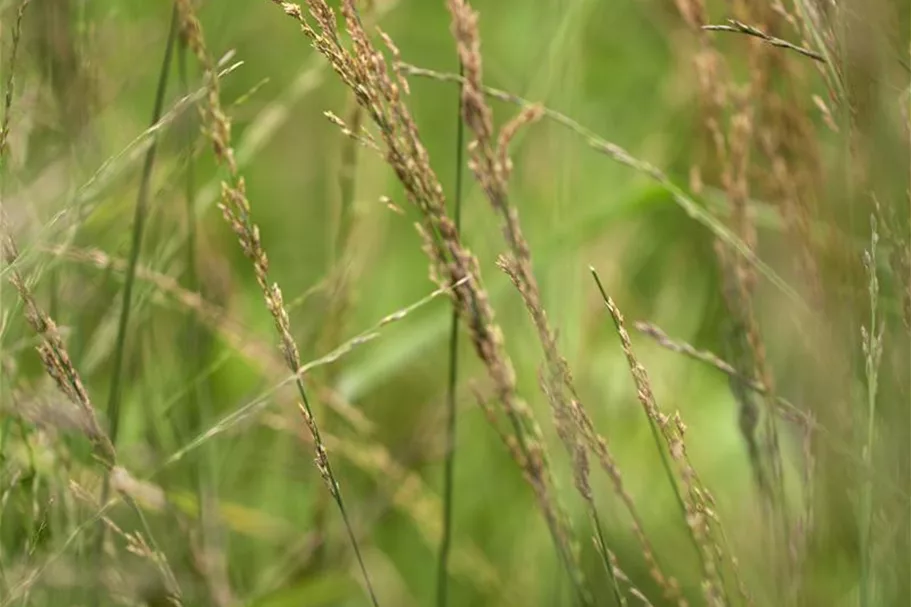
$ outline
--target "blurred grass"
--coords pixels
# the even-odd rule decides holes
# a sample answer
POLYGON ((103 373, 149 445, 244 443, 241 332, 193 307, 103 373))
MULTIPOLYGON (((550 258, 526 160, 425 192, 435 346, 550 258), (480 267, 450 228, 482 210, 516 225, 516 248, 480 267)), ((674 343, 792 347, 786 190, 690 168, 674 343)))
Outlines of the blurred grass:
MULTIPOLYGON (((532 249, 546 307, 595 425, 608 437, 658 554, 686 556, 665 559, 690 596, 699 596, 697 565, 615 338, 587 274, 591 263, 628 316, 652 320, 676 337, 720 351, 722 302, 711 236, 648 179, 595 153, 574 135, 544 121, 521 133, 513 149, 511 192, 532 249)), ((35 50, 46 22, 38 15, 48 0, 34 0, 26 29, 13 128, 23 159, 5 172, 5 203, 41 297, 49 301, 49 274, 56 271, 57 319, 97 406, 109 385, 123 268, 76 262, 46 249, 68 241, 75 250, 100 250, 113 259, 126 259, 142 150, 127 153, 116 176, 91 194, 87 214, 70 217, 94 172, 145 131, 167 27, 168 5, 136 2, 66 2, 87 62, 77 72, 94 90, 87 124, 65 125, 65 112, 42 78, 48 60, 35 50)), ((215 208, 220 175, 198 133, 196 111, 186 106, 162 131, 141 267, 168 277, 185 277, 187 227, 182 198, 185 139, 197 141, 198 290, 218 311, 204 360, 188 361, 187 306, 150 280, 137 282, 127 343, 119 454, 124 467, 165 487, 169 507, 150 513, 156 537, 186 585, 186 604, 204 604, 207 591, 188 541, 199 505, 188 470, 204 461, 197 452, 163 470, 159 466, 191 440, 182 420, 188 392, 188 365, 200 370, 217 420, 271 389, 284 377, 272 326, 248 263, 215 208)), ((308 294, 290 313, 303 360, 316 360, 331 298, 314 288, 330 274, 331 216, 344 137, 322 112, 344 113, 345 88, 271 3, 224 0, 199 7, 211 54, 243 62, 221 79, 224 104, 233 103, 234 139, 273 274, 289 302, 308 294)), ((666 171, 678 183, 688 183, 700 118, 688 54, 694 51, 669 3, 647 0, 608 3, 589 0, 478 0, 486 83, 548 105, 666 171)), ((383 605, 428 605, 433 594, 449 305, 434 300, 333 364, 330 384, 314 377, 316 400, 335 399, 344 406, 323 407, 321 426, 334 438, 330 448, 383 605), (357 423, 337 411, 355 409, 357 423)), ((322 486, 290 392, 282 387, 268 403, 268 410, 236 430, 212 437, 213 469, 232 591, 253 606, 363 604, 339 524, 329 516, 326 564, 314 569, 300 543, 317 536, 305 527, 322 486)), ((452 605, 570 605, 570 593, 532 495, 474 401, 470 384, 484 386, 482 368, 468 347, 462 350, 455 509, 455 549, 452 605)), ((71 497, 67 478, 96 487, 86 446, 46 419, 20 425, 11 415, 47 384, 39 363, 13 346, 28 337, 13 291, 0 292, 4 365, 2 426, 3 480, 0 490, 0 553, 4 579, 13 580, 42 562, 92 510, 71 497), (12 549, 25 539, 42 546, 21 560, 12 549), (52 437, 67 446, 58 454, 52 437)), ((662 409, 681 412, 689 427, 687 444, 745 563, 760 562, 753 535, 758 532, 748 460, 737 427, 736 405, 723 375, 637 340, 662 409)), ((374 155, 361 152, 356 168, 349 264, 356 269, 344 340, 434 290, 413 224, 417 220, 392 172, 374 155), (406 210, 403 217, 378 202, 383 195, 406 210)), ((538 386, 539 346, 520 299, 493 262, 504 247, 482 192, 472 180, 464 200, 464 238, 480 260, 524 397, 549 420, 538 386)), ((457 70, 444 2, 375 0, 380 22, 410 63, 449 72, 457 70)), ((434 166, 450 191, 456 106, 453 85, 413 78, 409 101, 434 166)), ((624 571, 652 596, 642 555, 602 474, 593 489, 624 571)), ((45 574, 22 604, 59 605, 79 597, 79 568, 92 543, 80 536, 59 559, 74 574, 45 574)), ((754 201, 763 239, 782 234, 768 202, 754 201)), ((571 493, 570 462, 556 456, 561 489, 571 493)), ((569 501, 582 538, 589 537, 581 504, 569 501)), ((136 526, 129 513, 115 508, 111 517, 126 530, 136 526)), ((584 569, 597 571, 596 553, 582 545, 584 569)), ((515 107, 494 103, 500 124, 515 114, 515 107)), ((848 564, 825 567, 835 586, 848 564)), ((788 352, 775 359, 786 378, 788 352)), ((784 451, 798 457, 799 436, 784 451)), ((167 95, 172 105, 181 96, 173 85, 167 95)), ((558 440, 550 424, 544 432, 554 446, 558 440)), ((190 90, 202 84, 194 67, 190 90)))

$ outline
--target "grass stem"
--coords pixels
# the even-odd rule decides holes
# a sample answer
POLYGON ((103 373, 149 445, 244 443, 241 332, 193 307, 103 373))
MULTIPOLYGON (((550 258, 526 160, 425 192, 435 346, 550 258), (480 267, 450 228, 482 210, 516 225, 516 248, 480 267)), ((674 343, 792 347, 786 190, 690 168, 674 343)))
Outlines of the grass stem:
MULTIPOLYGON (((454 304, 452 313, 449 340, 449 370, 446 401, 446 423, 443 495, 443 523, 437 577, 437 607, 446 607, 448 600, 448 564, 451 550, 452 532, 452 518, 454 495, 454 476, 457 435, 457 393, 458 371, 458 335, 459 313, 458 308, 454 304)), ((456 232, 461 236, 464 125, 462 91, 460 86, 459 95, 456 136, 455 175, 453 213, 456 232)), ((460 77, 464 72, 464 65, 460 59, 459 64, 460 77)))
MULTIPOLYGON (((133 290, 146 220, 148 215, 150 183, 157 152, 157 138, 154 138, 146 151, 134 214, 131 246, 121 303, 113 360, 113 365, 107 409, 109 439, 115 447, 119 430, 123 372, 127 337, 133 290)), ((151 126, 157 125, 162 116, 164 103, 177 29, 177 12, 176 4, 172 11, 168 36, 155 96, 151 126)), ((99 529, 96 552, 100 559, 107 528, 102 524, 99 529)), ((101 504, 107 502, 110 490, 110 478, 107 474, 103 483, 101 504)))

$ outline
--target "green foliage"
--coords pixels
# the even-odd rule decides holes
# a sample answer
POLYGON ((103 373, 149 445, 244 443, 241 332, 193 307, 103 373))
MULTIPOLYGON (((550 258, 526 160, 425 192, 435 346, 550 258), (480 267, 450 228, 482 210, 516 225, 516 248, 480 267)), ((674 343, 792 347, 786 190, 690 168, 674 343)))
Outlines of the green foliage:
MULTIPOLYGON (((447 390, 455 388, 457 420, 448 605, 609 605, 646 596, 652 604, 897 605, 911 595, 909 416, 911 341, 908 90, 908 25, 885 0, 824 12, 801 0, 789 19, 757 2, 744 2, 733 16, 712 5, 708 23, 740 22, 710 33, 698 29, 700 1, 478 0, 480 49, 496 134, 524 108, 547 108, 511 139, 508 201, 501 216, 483 174, 465 168, 460 242, 476 256, 488 298, 520 396, 537 422, 552 486, 543 501, 529 483, 536 443, 509 448, 490 419, 511 433, 489 360, 479 357, 470 321, 460 323, 455 382, 450 388, 451 291, 448 275, 435 284, 416 224, 428 219, 385 156, 383 133, 327 61, 273 2, 224 0, 198 6, 206 52, 220 75, 217 102, 230 120, 235 166, 213 157, 212 84, 185 25, 166 73, 163 112, 150 129, 171 7, 142 2, 33 0, 3 4, 2 218, 4 264, 0 292, 0 605, 171 605, 178 590, 183 605, 365 605, 369 602, 352 545, 359 549, 380 605, 431 605, 434 600, 442 522, 447 390), (539 299, 531 298, 519 248, 502 235, 511 208, 517 215, 539 299), (250 213, 223 218, 223 184, 245 191, 250 213), (256 229, 270 268, 237 244, 256 229), (542 512, 542 504, 565 510, 568 542, 542 512), (314 461, 314 433, 332 460, 314 461), (91 402, 80 400, 72 370, 91 402)), ((375 45, 394 60, 369 23, 390 35, 405 63, 434 72, 408 75, 407 105, 448 201, 455 189, 459 62, 446 1, 374 0, 356 3, 375 45)), ((343 47, 354 46, 340 13, 343 47)))

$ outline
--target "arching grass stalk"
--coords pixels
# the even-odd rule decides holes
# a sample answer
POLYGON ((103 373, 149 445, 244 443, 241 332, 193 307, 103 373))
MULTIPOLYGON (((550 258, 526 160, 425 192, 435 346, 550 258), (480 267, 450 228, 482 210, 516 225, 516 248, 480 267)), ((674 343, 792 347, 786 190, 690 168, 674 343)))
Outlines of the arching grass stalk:
MULTIPOLYGON (((524 108, 539 107, 542 117, 562 126, 579 136, 590 148, 606 156, 612 160, 648 177, 671 196, 673 200, 689 217, 705 227, 717 238, 743 258, 789 299, 803 310, 808 309, 808 303, 774 269, 756 255, 745 243, 711 212, 655 165, 633 156, 622 147, 605 139, 567 115, 547 107, 539 105, 512 93, 482 84, 480 91, 486 96, 524 108)), ((427 69, 399 61, 396 65, 398 72, 406 76, 426 78, 443 82, 464 83, 464 77, 454 74, 427 69)))
POLYGON ((302 375, 298 371, 302 367, 299 351, 292 335, 290 323, 279 286, 270 282, 268 260, 260 238, 259 228, 252 220, 250 203, 246 195, 244 179, 240 174, 231 144, 230 121, 222 109, 216 68, 206 47, 202 27, 196 16, 191 0, 177 0, 182 34, 204 70, 208 93, 200 108, 205 132, 211 141, 216 159, 226 170, 227 174, 222 183, 222 196, 220 207, 225 219, 236 235, 245 255, 253 265, 255 278, 262 292, 280 340, 280 346, 287 366, 297 376, 295 381, 300 399, 300 410, 313 439, 316 453, 315 462, 340 513, 372 603, 375 607, 379 605, 335 475, 307 394, 302 375))
MULTIPOLYGON (((403 76, 393 71, 385 55, 373 44, 362 23, 354 0, 343 0, 341 7, 346 34, 351 40, 351 46, 342 42, 343 33, 334 12, 324 0, 309 0, 306 12, 299 5, 279 0, 271 0, 296 21, 315 49, 325 56, 344 83, 356 93, 356 98, 376 127, 377 138, 368 133, 355 133, 339 119, 333 120, 347 135, 355 137, 369 148, 379 152, 395 173, 408 199, 419 212, 420 220, 416 225, 429 260, 432 279, 442 287, 461 284, 454 292, 460 315, 476 353, 483 363, 494 386, 496 397, 492 404, 482 399, 481 406, 516 462, 521 467, 544 517, 561 562, 577 583, 579 604, 591 603, 581 584, 581 570, 573 557, 573 531, 557 493, 541 430, 532 410, 518 393, 515 375, 481 277, 478 261, 457 236, 454 223, 448 214, 441 184, 432 166, 405 98, 410 88, 403 76), (501 425, 501 420, 509 423, 508 430, 501 425)), ((397 65, 402 56, 390 37, 380 30, 383 43, 397 65)))
POLYGON ((633 352, 630 338, 621 312, 607 292, 595 268, 590 266, 590 271, 605 306, 609 312, 621 342, 621 346, 637 390, 637 396, 648 419, 653 438, 669 483, 673 491, 694 548, 700 560, 703 575, 702 589, 708 604, 728 604, 725 586, 721 577, 721 560, 724 555, 720 545, 714 542, 710 524, 711 498, 707 488, 703 486, 689 460, 684 439, 685 426, 679 415, 669 416, 660 411, 655 398, 647 372, 633 352))

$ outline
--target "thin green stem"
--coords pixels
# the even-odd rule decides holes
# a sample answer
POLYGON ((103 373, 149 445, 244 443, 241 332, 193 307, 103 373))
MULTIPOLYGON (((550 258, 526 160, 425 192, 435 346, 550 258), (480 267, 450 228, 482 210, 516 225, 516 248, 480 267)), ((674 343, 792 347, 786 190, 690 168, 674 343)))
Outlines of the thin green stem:
MULTIPOLYGON (((111 384, 107 407, 110 442, 116 446, 119 425, 122 389, 121 385, 125 354, 127 333, 133 289, 146 219, 148 214, 150 183, 157 150, 157 138, 155 138, 146 152, 134 215, 131 248, 125 280, 115 346, 111 384)), ((164 100, 177 31, 178 14, 176 4, 172 12, 167 43, 158 81, 151 125, 156 125, 160 120, 163 112, 164 100)), ((106 474, 102 492, 102 503, 106 502, 110 491, 110 477, 106 474)), ((97 551, 100 557, 106 528, 102 525, 99 533, 97 551)))
MULTIPOLYGON (((448 600, 448 564, 451 550, 452 532, 452 518, 454 495, 454 478, 457 426, 458 338, 459 312, 454 302, 451 319, 449 346, 449 370, 446 405, 446 433, 444 445, 445 451, 443 497, 443 523, 437 575, 437 592, 436 601, 437 607, 446 607, 448 600)), ((464 130, 462 89, 460 85, 457 117, 456 158, 453 212, 456 232, 461 235, 464 130)), ((461 59, 458 64, 460 77, 465 72, 461 59)))
MULTIPOLYGON (((217 482, 214 471, 215 454, 214 445, 209 445, 193 468, 197 497, 197 505, 202 534, 202 548, 206 565, 205 575, 210 587, 210 593, 215 604, 223 604, 230 591, 221 560, 215 559, 216 551, 221 549, 221 540, 217 511, 217 482)), ((187 412, 191 436, 195 435, 208 423, 212 416, 211 404, 207 381, 196 379, 205 372, 209 341, 203 327, 192 311, 187 312, 187 344, 190 362, 187 369, 190 387, 187 391, 187 412)), ((194 152, 196 134, 193 129, 186 129, 184 144, 186 159, 184 191, 187 227, 186 254, 187 273, 186 280, 188 290, 195 293, 200 291, 200 286, 197 265, 197 217, 194 209, 196 200, 196 181, 194 152)), ((178 71, 182 96, 190 95, 188 67, 188 46, 185 38, 181 37, 178 49, 178 71)))
POLYGON ((610 580, 613 593, 618 605, 622 607, 627 604, 620 588, 619 583, 612 564, 610 561, 610 555, 600 519, 593 501, 591 507, 592 522, 595 528, 598 552, 600 553, 604 565, 607 571, 610 580))
MULTIPOLYGON (((193 208, 195 197, 195 180, 193 150, 194 138, 189 128, 184 143, 187 155, 187 161, 184 187, 187 223, 186 258, 187 267, 186 282, 187 289, 191 292, 196 292, 200 289, 196 267, 196 244, 197 240, 196 227, 196 218, 193 208)), ((195 382, 194 379, 200 370, 201 363, 199 355, 200 343, 199 327, 192 312, 189 312, 187 318, 187 346, 191 364, 187 367, 192 387, 187 391, 187 401, 191 435, 199 431, 200 424, 204 422, 201 407, 202 382, 195 382)), ((181 40, 178 50, 178 71, 183 95, 188 93, 187 55, 186 40, 181 40)), ((199 515, 205 529, 206 515, 204 481, 200 465, 196 471, 199 515)))
MULTIPOLYGON (((145 224, 148 214, 150 183, 157 150, 157 138, 154 139, 146 152, 134 214, 131 247, 122 300, 113 362, 112 379, 107 408, 108 419, 110 426, 109 436, 112 442, 116 443, 119 427, 122 387, 123 367, 125 356, 126 337, 130 314, 132 295, 138 261, 140 255, 145 224)), ((171 23, 164 57, 158 82, 151 126, 157 124, 161 118, 177 27, 177 11, 173 9, 171 23)))

